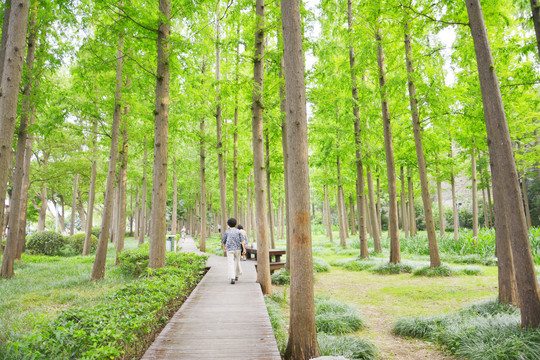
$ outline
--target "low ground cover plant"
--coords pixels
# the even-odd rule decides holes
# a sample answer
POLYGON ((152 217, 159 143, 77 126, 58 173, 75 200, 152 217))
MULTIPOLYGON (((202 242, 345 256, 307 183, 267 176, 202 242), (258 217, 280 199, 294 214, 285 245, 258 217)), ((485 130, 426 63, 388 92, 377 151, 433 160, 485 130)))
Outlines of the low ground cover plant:
MULTIPOLYGON (((32 333, 8 344, 6 354, 8 359, 80 359, 103 359, 130 358, 139 356, 153 339, 153 334, 163 326, 182 303, 189 292, 198 282, 204 273, 207 256, 182 253, 167 253, 166 268, 152 270, 145 268, 140 272, 141 267, 128 266, 125 268, 134 270, 133 274, 141 277, 121 288, 104 295, 97 303, 88 307, 74 307, 63 311, 53 320, 45 320, 36 327, 32 333)), ((140 255, 147 247, 135 250, 136 256, 129 256, 130 250, 122 260, 129 262, 133 259, 140 259, 140 255)))
POLYGON ((315 298, 315 315, 317 331, 319 333, 338 335, 354 332, 362 328, 364 325, 363 321, 360 317, 356 308, 348 304, 332 300, 328 297, 319 296, 315 298))
POLYGON ((454 313, 442 316, 426 317, 416 317, 399 319, 396 323, 393 330, 397 335, 424 339, 438 344, 457 356, 470 360, 528 359, 526 360, 540 359, 540 329, 528 330, 522 329, 519 325, 520 321, 519 310, 515 307, 499 303, 495 299, 474 304, 454 313))

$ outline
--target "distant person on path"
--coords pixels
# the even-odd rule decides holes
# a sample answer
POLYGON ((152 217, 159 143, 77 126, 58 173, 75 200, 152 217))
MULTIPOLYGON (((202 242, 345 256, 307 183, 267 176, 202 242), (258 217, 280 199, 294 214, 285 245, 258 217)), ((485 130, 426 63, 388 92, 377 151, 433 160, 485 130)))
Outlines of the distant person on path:
POLYGON ((186 236, 186 229, 185 225, 184 225, 181 230, 181 239, 184 240, 185 240, 186 236))
POLYGON ((227 275, 231 284, 235 284, 241 274, 242 276, 242 270, 240 264, 240 259, 241 253, 245 253, 245 242, 241 233, 240 230, 235 227, 237 223, 236 219, 231 218, 227 221, 228 229, 223 233, 222 240, 222 246, 227 255, 227 275))
MULTIPOLYGON (((245 245, 245 247, 247 247, 249 242, 248 240, 248 236, 242 225, 238 224, 237 227, 242 235, 245 245)), ((244 251, 242 254, 241 260, 246 260, 246 252, 244 249, 244 251)))

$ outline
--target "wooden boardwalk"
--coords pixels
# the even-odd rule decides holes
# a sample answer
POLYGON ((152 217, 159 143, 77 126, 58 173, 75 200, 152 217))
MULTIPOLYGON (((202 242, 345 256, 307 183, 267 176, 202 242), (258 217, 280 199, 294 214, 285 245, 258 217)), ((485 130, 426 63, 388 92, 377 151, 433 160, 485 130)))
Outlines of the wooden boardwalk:
MULTIPOLYGON (((242 261, 243 274, 235 284, 230 284, 226 277, 226 258, 211 255, 207 264, 211 268, 186 301, 161 332, 142 358, 144 360, 171 359, 247 359, 257 359, 280 360, 280 356, 260 287, 256 280, 254 262, 242 261)), ((198 252, 192 239, 187 237, 182 247, 182 251, 198 252)))

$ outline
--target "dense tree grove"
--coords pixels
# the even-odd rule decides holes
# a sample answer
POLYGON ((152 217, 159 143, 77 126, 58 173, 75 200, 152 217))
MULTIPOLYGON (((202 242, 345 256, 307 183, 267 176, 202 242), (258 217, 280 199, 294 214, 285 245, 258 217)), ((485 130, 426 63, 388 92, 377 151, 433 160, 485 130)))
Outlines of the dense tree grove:
MULTIPOLYGON (((204 252, 207 235, 225 230, 227 217, 235 216, 259 245, 263 260, 277 238, 289 240, 287 266, 292 271, 291 306, 296 306, 299 294, 312 296, 313 279, 301 269, 312 269, 310 225, 319 226, 333 242, 331 228, 336 225, 343 247, 351 235, 358 237, 361 258, 381 249, 381 232, 388 231, 391 263, 401 263, 400 239, 427 230, 431 268, 441 266, 437 240, 451 230, 457 239, 460 228, 496 228, 500 300, 521 305, 523 327, 540 326, 540 297, 527 231, 530 226, 540 226, 539 108, 540 102, 540 17, 538 1, 513 0, 485 1, 330 0, 271 3, 237 0, 161 0, 152 2, 135 0, 4 0, 0 54, 0 194, 3 249, 1 277, 12 277, 14 261, 21 258, 27 233, 46 230, 86 234, 83 255, 89 251, 92 227, 101 227, 92 280, 104 278, 107 247, 111 240, 121 252, 126 231, 150 246, 150 268, 164 267, 166 234, 185 226, 204 252)), ((301 328, 291 327, 288 356, 316 355, 316 338, 298 339, 298 331, 313 333, 313 306, 297 314, 301 328)), ((258 280, 265 294, 271 292, 269 264, 260 260, 258 280)))

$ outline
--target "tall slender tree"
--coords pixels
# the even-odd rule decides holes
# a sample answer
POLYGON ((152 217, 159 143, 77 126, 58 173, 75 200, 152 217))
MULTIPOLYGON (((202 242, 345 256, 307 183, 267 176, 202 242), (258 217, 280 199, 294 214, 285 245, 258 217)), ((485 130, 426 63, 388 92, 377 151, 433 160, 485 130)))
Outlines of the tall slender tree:
POLYGON ((170 63, 171 0, 159 0, 159 8, 160 14, 157 43, 157 62, 156 81, 154 131, 154 157, 152 191, 151 226, 149 261, 149 268, 159 268, 165 266, 166 238, 166 216, 167 182, 168 142, 169 107, 170 73, 170 63))
MULTIPOLYGON (((507 122, 494 63, 485 24, 481 5, 479 0, 466 0, 466 4, 476 56, 486 124, 490 157, 490 166, 492 171, 494 186, 499 187, 498 195, 500 199, 495 196, 495 214, 504 214, 508 231, 512 230, 512 237, 511 244, 521 312, 521 325, 526 328, 537 328, 540 324, 540 294, 534 266, 522 202, 518 176, 507 122)), ((501 219, 496 219, 496 228, 498 232, 501 219)))
POLYGON ((289 153, 288 171, 291 220, 291 225, 294 230, 291 234, 291 280, 289 340, 284 359, 311 359, 319 356, 315 320, 311 234, 309 178, 305 84, 301 25, 299 7, 299 2, 293 1, 281 0, 281 9, 283 36, 285 69, 287 128, 287 141, 289 153))
POLYGON ((265 24, 264 9, 265 5, 263 0, 256 0, 256 19, 255 42, 254 67, 254 87, 252 97, 252 112, 253 114, 252 123, 253 164, 254 168, 254 185, 255 189, 254 194, 256 218, 255 231, 257 234, 258 267, 257 268, 257 279, 264 294, 272 294, 269 258, 268 252, 269 248, 268 239, 268 226, 267 207, 265 193, 266 186, 265 181, 264 146, 263 130, 264 126, 263 121, 263 85, 264 63, 264 28, 265 24))

